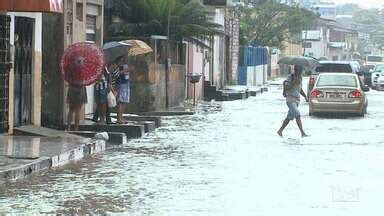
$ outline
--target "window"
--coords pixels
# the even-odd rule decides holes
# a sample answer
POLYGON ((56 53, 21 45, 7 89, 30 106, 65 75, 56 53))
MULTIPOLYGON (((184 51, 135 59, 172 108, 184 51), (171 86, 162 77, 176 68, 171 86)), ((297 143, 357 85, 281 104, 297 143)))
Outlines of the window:
POLYGON ((384 64, 378 64, 375 68, 374 70, 378 72, 381 71, 379 72, 384 72, 384 64))
POLYGON ((86 41, 91 42, 96 42, 96 16, 93 16, 87 15, 86 20, 86 41))
POLYGON ((367 59, 367 61, 372 62, 382 62, 382 57, 378 56, 368 56, 367 59))
POLYGON ((76 3, 76 19, 79 21, 83 21, 83 4, 81 3, 76 3))
POLYGON ((310 42, 304 42, 303 45, 304 48, 312 48, 312 43, 310 42))
POLYGON ((317 67, 315 70, 317 72, 336 72, 347 73, 351 73, 353 72, 351 66, 348 64, 322 64, 322 65, 317 67))
POLYGON ((352 87, 357 87, 357 82, 355 76, 345 75, 321 75, 316 86, 318 87, 327 86, 333 86, 352 87))

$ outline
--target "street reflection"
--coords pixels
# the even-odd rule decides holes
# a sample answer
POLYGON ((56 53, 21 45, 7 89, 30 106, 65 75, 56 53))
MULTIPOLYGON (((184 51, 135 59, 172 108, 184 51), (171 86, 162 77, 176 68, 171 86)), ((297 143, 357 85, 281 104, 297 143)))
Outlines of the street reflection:
POLYGON ((0 138, 3 144, 2 148, 0 148, 1 153, 0 154, 4 156, 6 156, 10 158, 21 159, 36 159, 40 157, 40 144, 41 138, 37 137, 28 137, 24 138, 22 137, 18 137, 6 136, 8 137, 0 138))

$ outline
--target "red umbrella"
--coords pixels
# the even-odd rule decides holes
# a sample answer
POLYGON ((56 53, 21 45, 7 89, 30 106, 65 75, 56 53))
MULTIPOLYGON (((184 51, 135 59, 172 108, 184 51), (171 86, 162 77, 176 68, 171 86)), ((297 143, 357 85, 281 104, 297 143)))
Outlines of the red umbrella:
POLYGON ((100 77, 103 71, 104 63, 104 56, 102 50, 98 48, 95 44, 86 42, 81 42, 72 45, 66 49, 62 57, 60 65, 62 77, 70 84, 76 86, 85 86, 90 85, 96 82, 100 77))

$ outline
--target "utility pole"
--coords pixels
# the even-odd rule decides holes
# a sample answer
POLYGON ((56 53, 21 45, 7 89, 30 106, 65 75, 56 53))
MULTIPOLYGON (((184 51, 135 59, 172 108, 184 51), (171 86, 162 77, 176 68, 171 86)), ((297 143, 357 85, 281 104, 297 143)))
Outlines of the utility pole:
POLYGON ((305 30, 305 36, 303 44, 303 56, 305 56, 306 51, 306 47, 307 43, 306 45, 307 37, 308 30, 305 30))
POLYGON ((169 98, 168 91, 169 85, 169 75, 171 68, 170 42, 170 22, 171 8, 170 1, 168 1, 168 7, 167 26, 167 58, 165 68, 166 66, 165 77, 165 94, 166 100, 165 104, 167 109, 169 106, 169 98))

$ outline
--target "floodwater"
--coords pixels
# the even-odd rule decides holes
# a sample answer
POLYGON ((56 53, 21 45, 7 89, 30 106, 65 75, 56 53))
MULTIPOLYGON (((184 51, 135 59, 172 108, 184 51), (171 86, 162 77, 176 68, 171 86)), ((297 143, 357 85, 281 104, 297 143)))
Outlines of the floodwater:
POLYGON ((286 114, 286 108, 281 93, 281 87, 272 86, 269 92, 257 97, 241 101, 225 102, 220 105, 206 106, 193 116, 169 117, 163 121, 164 126, 156 131, 140 139, 133 140, 121 148, 109 150, 103 154, 94 156, 75 164, 13 183, 0 186, 0 212, 4 214, 41 214, 45 213, 66 214, 156 215, 258 215, 262 216, 277 215, 339 215, 382 215, 384 208, 382 204, 384 189, 384 136, 382 135, 384 126, 384 110, 381 105, 384 100, 384 92, 373 91, 369 93, 368 115, 364 118, 356 117, 334 118, 326 117, 308 117, 308 106, 303 103, 301 107, 304 126, 310 137, 302 138, 295 124, 288 125, 284 138, 277 137, 276 132, 286 114))

